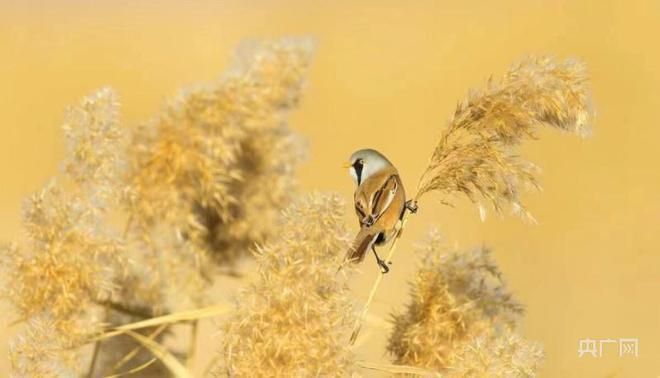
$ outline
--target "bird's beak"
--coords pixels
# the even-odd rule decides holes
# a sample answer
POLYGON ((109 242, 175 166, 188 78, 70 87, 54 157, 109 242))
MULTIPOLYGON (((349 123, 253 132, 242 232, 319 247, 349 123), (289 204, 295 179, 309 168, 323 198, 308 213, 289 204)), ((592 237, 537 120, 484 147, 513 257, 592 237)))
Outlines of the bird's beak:
POLYGON ((348 163, 344 163, 342 166, 342 168, 347 168, 351 167, 351 166, 350 162, 346 162, 348 163))

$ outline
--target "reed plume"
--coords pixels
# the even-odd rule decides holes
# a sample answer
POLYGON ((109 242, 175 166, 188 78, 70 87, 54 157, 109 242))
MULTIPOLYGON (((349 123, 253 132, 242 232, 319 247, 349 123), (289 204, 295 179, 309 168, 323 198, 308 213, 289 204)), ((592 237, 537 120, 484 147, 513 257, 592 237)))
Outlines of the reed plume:
POLYGON ((265 241, 274 231, 279 211, 288 203, 294 184, 294 170, 302 155, 302 141, 287 128, 286 116, 299 102, 313 48, 311 41, 304 39, 285 39, 276 41, 246 43, 238 49, 230 69, 217 83, 182 92, 151 121, 139 128, 133 135, 128 179, 129 187, 126 206, 132 217, 134 231, 149 241, 155 227, 174 235, 194 249, 199 259, 207 258, 222 264, 231 263, 241 256, 249 255, 247 251, 256 243, 265 241))
POLYGON ((2 251, 4 285, 8 299, 19 319, 26 323, 12 347, 11 357, 15 375, 48 376, 51 370, 76 372, 80 365, 75 348, 100 329, 103 317, 95 303, 110 297, 116 279, 121 273, 124 265, 122 240, 104 220, 106 202, 119 197, 119 187, 112 178, 117 176, 121 160, 116 143, 121 137, 116 116, 118 106, 112 90, 103 89, 83 99, 78 105, 68 109, 65 119, 65 130, 69 144, 68 154, 60 184, 54 181, 28 199, 23 208, 23 237, 2 251))
MULTIPOLYGON (((303 154, 302 141, 288 127, 287 116, 297 105, 304 86, 304 76, 311 59, 313 47, 310 40, 293 38, 244 44, 237 51, 230 68, 217 82, 182 91, 148 122, 141 125, 131 134, 123 205, 128 219, 126 248, 131 260, 121 286, 111 304, 121 303, 120 312, 113 308, 109 313, 111 324, 122 324, 177 311, 198 307, 209 300, 206 288, 210 287, 219 271, 228 268, 241 256, 247 256, 256 243, 263 242, 277 230, 279 213, 288 203, 295 186, 294 171, 303 154)), ((139 345, 130 336, 120 336, 107 342, 99 362, 106 371, 114 371, 121 358, 139 345)), ((123 367, 132 368, 149 361, 150 354, 143 350, 123 367)), ((156 363, 143 370, 142 374, 163 375, 163 364, 156 363)), ((155 341, 162 341, 168 329, 155 336, 155 341)), ((177 356, 190 358, 185 352, 177 356)))
POLYGON ((343 203, 334 195, 313 194, 288 208, 278 237, 258 250, 256 257, 258 265, 258 277, 237 298, 235 310, 222 326, 222 338, 218 357, 220 361, 214 372, 218 376, 346 376, 351 374, 355 368, 353 356, 345 341, 354 318, 346 284, 347 268, 337 273, 342 256, 350 241, 342 216, 343 203))
POLYGON ((418 184, 417 199, 428 192, 436 191, 446 195, 462 193, 476 203, 481 199, 491 203, 496 212, 501 212, 505 205, 509 205, 515 214, 533 219, 520 200, 521 189, 539 186, 536 176, 537 166, 520 158, 513 150, 525 139, 535 138, 537 129, 543 125, 584 136, 589 135, 592 112, 585 68, 582 63, 571 60, 556 62, 548 58, 531 57, 514 66, 497 82, 489 80, 485 88, 471 92, 463 101, 459 102, 454 114, 436 146, 429 163, 418 184))
POLYGON ((423 256, 412 283, 410 300, 405 312, 393 316, 394 327, 389 339, 388 350, 393 356, 396 363, 431 369, 449 376, 532 376, 540 362, 542 354, 539 347, 520 338, 513 332, 523 312, 522 306, 515 300, 502 279, 501 273, 490 256, 489 250, 481 248, 470 251, 446 251, 438 234, 434 232, 418 252, 423 256), (506 374, 515 370, 516 374, 506 374))
MULTIPOLYGON (((295 186, 294 169, 304 153, 301 140, 287 127, 286 116, 298 103, 314 46, 307 38, 247 43, 238 50, 229 71, 216 83, 184 91, 151 120, 129 133, 119 128, 117 98, 110 89, 101 89, 67 110, 63 127, 67 145, 62 177, 32 197, 25 207, 23 224, 26 238, 2 249, 3 270, 9 299, 25 328, 12 349, 16 375, 49 376, 54 365, 64 375, 84 374, 86 354, 79 348, 94 338, 103 326, 129 323, 201 304, 216 272, 207 266, 226 267, 277 230, 280 210, 286 207, 295 186)), ((143 351, 132 353, 137 345, 132 338, 122 336, 96 345, 89 373, 109 374, 119 368, 132 369, 152 357, 143 351)), ((140 372, 144 374, 164 374, 163 365, 157 363, 140 372)), ((152 336, 159 342, 169 331, 169 327, 152 336)), ((155 330, 146 328, 145 335, 155 330)))
POLYGON ((449 376, 464 377, 535 377, 541 367, 544 357, 543 349, 540 344, 525 339, 513 331, 511 327, 505 326, 498 330, 487 329, 481 334, 473 338, 469 342, 459 346, 453 363, 449 368, 449 376))
POLYGON ((62 168, 67 177, 98 207, 108 205, 107 201, 117 201, 123 189, 121 178, 124 170, 125 160, 124 150, 126 143, 126 132, 119 127, 119 105, 116 94, 109 88, 103 88, 83 99, 77 106, 68 107, 62 128, 66 139, 66 153, 62 168))

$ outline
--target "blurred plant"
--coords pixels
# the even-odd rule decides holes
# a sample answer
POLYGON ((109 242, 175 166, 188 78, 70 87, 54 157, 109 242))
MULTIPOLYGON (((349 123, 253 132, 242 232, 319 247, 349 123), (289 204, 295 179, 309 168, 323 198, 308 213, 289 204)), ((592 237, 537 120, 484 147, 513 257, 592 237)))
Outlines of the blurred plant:
POLYGON ((302 144, 288 128, 285 117, 298 103, 313 49, 313 43, 306 39, 286 39, 280 41, 244 44, 238 51, 231 69, 217 84, 184 92, 149 123, 138 129, 133 136, 128 183, 130 188, 126 206, 131 215, 135 232, 151 244, 155 226, 162 226, 158 231, 177 235, 196 250, 200 259, 209 257, 220 264, 233 263, 238 256, 247 255, 254 244, 262 242, 275 231, 279 211, 289 203, 294 181, 293 172, 302 155, 302 144))
MULTIPOLYGON (((341 255, 350 241, 342 225, 342 204, 336 196, 315 194, 291 205, 294 192, 294 169, 302 157, 302 144, 287 126, 286 114, 298 104, 313 46, 307 38, 248 43, 238 50, 231 68, 217 83, 184 92, 147 123, 127 135, 118 127, 116 98, 110 89, 101 89, 67 111, 64 127, 68 147, 62 177, 31 197, 23 211, 24 237, 0 250, 0 262, 6 295, 22 327, 12 346, 13 375, 38 377, 136 373, 157 376, 191 376, 180 360, 192 360, 193 349, 175 351, 162 345, 173 323, 192 322, 192 347, 196 342, 196 319, 226 313, 226 305, 198 308, 219 271, 257 249, 258 278, 239 295, 235 310, 222 325, 224 334, 214 366, 215 375, 354 375, 359 367, 408 374, 433 374, 429 369, 452 375, 533 375, 542 357, 541 349, 514 334, 522 309, 504 286, 499 271, 484 248, 467 253, 444 253, 436 235, 426 245, 424 264, 417 273, 407 311, 394 317, 395 328, 388 347, 398 366, 357 361, 343 340, 354 320, 353 342, 383 275, 379 275, 360 318, 354 317, 346 283, 348 267, 338 271, 341 255), (91 359, 83 346, 94 343, 91 359)), ((498 212, 508 203, 520 214, 528 215, 519 198, 520 188, 537 185, 534 166, 517 158, 512 150, 542 124, 584 135, 591 115, 582 65, 573 62, 555 63, 547 59, 530 59, 511 69, 500 82, 467 97, 444 132, 419 183, 415 201, 427 192, 463 193, 473 200, 487 199, 498 212)), ((392 257, 400 231, 390 248, 388 260, 392 257)))
POLYGON ((12 360, 15 375, 48 376, 51 371, 80 371, 75 348, 100 329, 103 318, 95 304, 108 298, 115 287, 115 280, 123 268, 123 242, 104 221, 105 207, 119 197, 119 188, 110 177, 116 176, 121 157, 117 143, 122 138, 116 116, 118 106, 113 91, 103 89, 82 100, 79 105, 68 109, 65 119, 65 128, 69 146, 67 159, 64 166, 65 177, 62 185, 56 185, 54 181, 26 202, 23 213, 23 238, 6 248, 1 255, 6 294, 20 320, 27 323, 12 348, 12 360), (59 357, 59 364, 54 360, 55 355, 59 357))
POLYGON ((355 370, 354 358, 345 341, 354 318, 346 282, 346 270, 337 271, 344 250, 349 246, 350 238, 343 221, 342 212, 344 205, 335 195, 314 194, 307 197, 287 209, 279 237, 258 250, 256 257, 258 264, 258 278, 238 296, 235 310, 221 327, 223 336, 214 375, 221 376, 348 376, 355 370))
POLYGON ((465 377, 535 377, 544 358, 543 350, 540 344, 526 340, 516 333, 508 326, 497 330, 487 328, 484 333, 472 338, 469 342, 459 346, 453 363, 449 368, 450 376, 465 377))
MULTIPOLYGON (((280 211, 286 207, 294 189, 293 170, 302 157, 303 143, 287 128, 286 113, 298 104, 313 46, 308 38, 249 43, 240 48, 228 73, 217 83, 185 92, 153 119, 127 136, 118 126, 118 105, 112 90, 102 89, 68 110, 63 127, 68 144, 63 169, 66 181, 61 185, 52 184, 30 199, 24 210, 25 239, 3 248, 1 256, 9 299, 25 328, 12 350, 16 375, 51 376, 48 372, 70 370, 65 376, 83 373, 81 346, 92 341, 105 325, 121 325, 199 304, 216 270, 205 269, 208 261, 227 266, 277 230, 280 211), (123 219, 124 233, 114 231, 123 219)), ((120 367, 132 370, 151 357, 142 350, 135 352, 137 333, 95 344, 90 373, 115 371, 120 367)), ((160 374, 163 364, 151 364, 142 374, 160 374)), ((167 327, 150 336, 159 342, 168 331, 167 327)), ((141 331, 145 336, 155 330, 146 328, 141 331)))
POLYGON ((489 250, 481 248, 468 252, 445 252, 439 234, 433 233, 420 252, 424 257, 412 283, 411 298, 406 311, 393 317, 394 328, 388 343, 388 351, 395 357, 395 363, 433 369, 450 376, 533 376, 543 357, 539 347, 520 338, 512 332, 523 313, 521 305, 513 299, 502 280, 500 271, 490 257, 489 250))

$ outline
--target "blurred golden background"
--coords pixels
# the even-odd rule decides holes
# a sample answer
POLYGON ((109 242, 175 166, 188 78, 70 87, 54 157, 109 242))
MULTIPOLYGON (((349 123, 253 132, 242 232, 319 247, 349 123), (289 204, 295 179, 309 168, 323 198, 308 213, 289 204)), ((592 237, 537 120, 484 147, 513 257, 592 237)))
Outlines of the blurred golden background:
MULTIPOLYGON (((347 222, 355 223, 350 205, 353 185, 346 171, 339 168, 352 151, 363 146, 380 149, 398 166, 411 192, 454 105, 473 87, 479 87, 492 74, 498 78, 512 62, 527 54, 548 54, 558 58, 575 57, 587 62, 597 114, 593 137, 585 140, 547 130, 523 149, 526 156, 541 166, 544 191, 525 196, 538 225, 525 224, 513 217, 490 216, 483 224, 475 207, 462 199, 453 208, 434 203, 432 194, 420 204, 420 213, 412 219, 372 310, 384 317, 406 301, 407 281, 416 264, 410 248, 434 225, 444 234, 449 246, 491 246, 511 288, 527 308, 523 334, 543 343, 547 354, 542 377, 657 376, 660 372, 660 261, 658 227, 660 216, 658 153, 660 95, 660 56, 655 39, 660 33, 660 2, 510 1, 499 2, 399 1, 236 1, 160 2, 6 1, 0 2, 0 131, 0 213, 0 240, 11 240, 18 231, 21 199, 44 184, 56 172, 63 153, 63 138, 60 128, 64 108, 100 86, 110 85, 121 95, 123 123, 128 126, 144 121, 181 87, 214 79, 223 71, 235 45, 243 39, 307 34, 317 38, 318 48, 301 108, 292 115, 292 126, 309 140, 309 156, 300 173, 303 190, 339 191, 347 200, 347 222), (602 358, 578 357, 578 340, 586 338, 598 339, 639 338, 639 357, 619 357, 615 344, 605 344, 602 358)), ((364 299, 378 268, 368 259, 354 290, 357 299, 364 299)), ((385 360, 385 333, 360 348, 357 353, 372 360, 385 360)), ((6 337, 10 331, 0 327, 0 372, 8 372, 6 337)))

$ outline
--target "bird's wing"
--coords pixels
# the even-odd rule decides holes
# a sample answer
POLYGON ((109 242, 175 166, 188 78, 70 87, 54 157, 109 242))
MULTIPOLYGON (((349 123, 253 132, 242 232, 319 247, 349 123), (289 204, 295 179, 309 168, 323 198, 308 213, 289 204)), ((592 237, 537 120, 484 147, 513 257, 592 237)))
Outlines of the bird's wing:
POLYGON ((374 220, 378 220, 383 213, 388 209, 395 197, 396 192, 399 188, 397 177, 396 175, 389 175, 380 188, 376 191, 375 191, 370 204, 370 214, 373 216, 374 220))
POLYGON ((366 203, 364 196, 355 196, 354 200, 356 213, 360 222, 361 225, 363 220, 364 221, 367 216, 365 203, 366 203))

